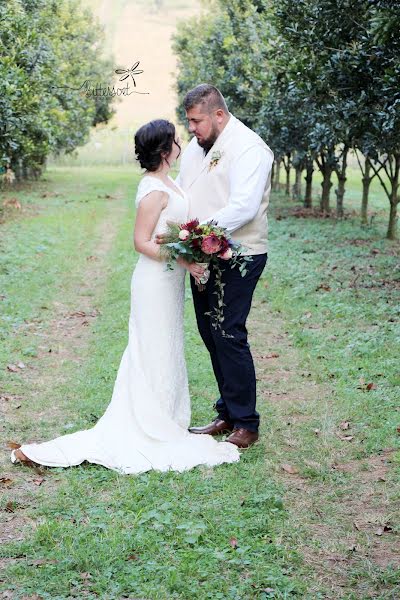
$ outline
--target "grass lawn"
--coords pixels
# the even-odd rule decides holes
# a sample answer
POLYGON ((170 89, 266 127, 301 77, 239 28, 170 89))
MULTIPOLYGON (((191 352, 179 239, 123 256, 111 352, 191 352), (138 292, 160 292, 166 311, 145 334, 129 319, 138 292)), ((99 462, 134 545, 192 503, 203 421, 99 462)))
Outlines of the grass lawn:
MULTIPOLYGON (((38 441, 91 426, 109 403, 118 365, 127 341, 130 278, 136 257, 132 248, 133 204, 138 175, 132 168, 51 168, 41 182, 11 192, 22 203, 23 211, 7 212, 0 226, 0 407, 2 416, 0 598, 21 598, 183 599, 348 598, 399 598, 399 415, 399 243, 384 240, 389 205, 377 187, 370 205, 375 216, 371 226, 361 229, 357 219, 359 182, 354 172, 349 179, 349 217, 342 221, 295 218, 292 203, 278 193, 271 199, 270 260, 255 295, 249 328, 257 370, 259 406, 262 417, 262 439, 235 464, 210 469, 201 467, 183 474, 150 472, 139 476, 123 476, 89 463, 69 469, 33 469, 10 465, 7 441, 38 441)), ((186 307, 186 345, 194 423, 200 424, 211 418, 216 389, 206 351, 199 341, 188 287, 186 307)))

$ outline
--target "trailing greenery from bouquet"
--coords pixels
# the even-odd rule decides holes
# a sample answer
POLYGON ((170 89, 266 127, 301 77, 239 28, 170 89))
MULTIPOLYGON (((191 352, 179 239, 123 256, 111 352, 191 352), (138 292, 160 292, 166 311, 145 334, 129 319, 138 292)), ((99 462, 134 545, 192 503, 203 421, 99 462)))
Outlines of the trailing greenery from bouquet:
MULTIPOLYGON (((222 280, 222 274, 224 270, 221 266, 221 260, 232 269, 237 267, 242 277, 246 276, 248 263, 252 260, 251 256, 244 255, 245 248, 240 244, 236 242, 227 234, 226 229, 218 226, 216 222, 211 220, 205 224, 199 224, 199 220, 195 219, 184 224, 169 223, 165 235, 165 242, 161 248, 161 254, 167 263, 167 269, 172 270, 174 264, 180 257, 190 263, 206 263, 211 266, 215 275, 214 285, 215 289, 213 293, 217 296, 217 301, 212 311, 205 313, 211 317, 212 326, 220 331, 224 337, 233 337, 225 332, 222 325, 224 321, 224 284, 222 280)), ((200 292, 204 290, 204 284, 198 284, 200 292)))

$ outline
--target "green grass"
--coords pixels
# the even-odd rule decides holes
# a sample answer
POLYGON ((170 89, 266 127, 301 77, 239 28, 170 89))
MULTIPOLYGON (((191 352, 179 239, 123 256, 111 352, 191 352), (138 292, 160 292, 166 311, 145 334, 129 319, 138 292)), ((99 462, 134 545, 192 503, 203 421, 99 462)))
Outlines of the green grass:
MULTIPOLYGON (((32 475, 28 468, 20 468, 21 482, 6 490, 1 507, 16 500, 18 513, 29 516, 37 526, 26 531, 25 538, 2 545, 1 556, 11 558, 0 589, 12 590, 16 600, 33 593, 50 599, 81 598, 213 599, 318 598, 396 598, 400 593, 395 563, 381 568, 371 557, 371 530, 355 531, 359 551, 348 554, 354 495, 364 495, 359 474, 343 473, 332 467, 332 462, 360 463, 398 446, 398 415, 399 297, 398 244, 384 240, 386 207, 382 194, 371 202, 377 217, 369 228, 360 228, 357 216, 341 221, 294 218, 290 213, 293 204, 277 194, 272 198, 270 234, 270 260, 255 295, 251 329, 254 350, 264 354, 281 343, 279 365, 288 376, 271 386, 272 361, 259 365, 259 405, 263 420, 262 441, 243 456, 238 464, 196 469, 184 474, 151 472, 140 476, 123 476, 94 465, 45 470, 45 482, 18 504, 20 490, 32 475), (326 572, 337 568, 326 558, 332 552, 344 555, 336 576, 344 582, 339 594, 326 580, 326 572), (350 422, 351 442, 342 441, 337 435, 340 421, 350 422), (295 464, 300 473, 295 478, 281 474, 281 463, 295 464), (269 390, 288 393, 278 402, 270 402, 264 394, 269 390), (323 557, 318 568, 308 559, 317 553, 323 557), (322 526, 328 531, 322 539, 314 532, 322 526), (377 386, 368 392, 359 379, 377 386)), ((133 196, 138 175, 125 168, 87 169, 51 169, 46 175, 47 181, 17 194, 31 212, 1 225, 3 259, 0 283, 6 297, 2 302, 2 389, 24 395, 23 412, 7 417, 7 439, 44 439, 59 432, 61 423, 72 422, 74 429, 87 427, 103 412, 110 399, 118 365, 127 341, 130 278, 135 259, 132 249, 133 196), (102 224, 116 207, 114 243, 101 264, 104 271, 103 285, 94 285, 90 302, 102 311, 87 335, 79 365, 69 359, 55 371, 60 381, 37 398, 29 387, 41 374, 43 358, 24 354, 25 348, 35 348, 35 333, 45 332, 51 321, 53 299, 75 309, 87 269, 86 256, 95 253, 102 224), (6 372, 3 366, 20 359, 38 369, 28 381, 6 372), (38 329, 27 335, 22 323, 38 318, 38 329), (64 194, 60 197, 40 198, 44 188, 64 194), (96 197, 119 190, 122 197, 112 200, 96 197)), ((186 305, 186 344, 194 423, 209 419, 216 390, 206 351, 198 339, 189 288, 186 305)), ((393 531, 376 540, 393 548, 398 536, 395 508, 399 498, 398 475, 399 453, 392 453, 382 496, 378 490, 376 500, 384 509, 380 517, 393 524, 393 531)), ((349 204, 351 210, 359 200, 356 186, 349 204)), ((373 497, 359 512, 375 509, 373 497)))

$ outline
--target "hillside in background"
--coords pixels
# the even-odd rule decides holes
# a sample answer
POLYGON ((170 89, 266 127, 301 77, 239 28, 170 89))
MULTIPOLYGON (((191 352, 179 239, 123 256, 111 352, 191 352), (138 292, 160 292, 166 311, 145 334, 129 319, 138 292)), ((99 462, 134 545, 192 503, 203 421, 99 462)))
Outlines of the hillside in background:
MULTIPOLYGON (((65 165, 108 164, 125 164, 133 161, 133 135, 139 125, 154 118, 166 118, 175 122, 176 95, 174 89, 176 58, 172 53, 171 40, 179 20, 187 19, 200 12, 200 0, 101 0, 82 0, 82 4, 92 10, 104 27, 106 35, 104 53, 114 57, 115 68, 129 69, 140 60, 139 69, 144 72, 135 76, 136 89, 129 75, 130 89, 141 93, 134 93, 115 102, 116 114, 106 126, 101 125, 92 131, 90 141, 72 156, 64 156, 48 162, 65 165)), ((115 85, 122 88, 127 81, 119 82, 116 74, 115 85)))

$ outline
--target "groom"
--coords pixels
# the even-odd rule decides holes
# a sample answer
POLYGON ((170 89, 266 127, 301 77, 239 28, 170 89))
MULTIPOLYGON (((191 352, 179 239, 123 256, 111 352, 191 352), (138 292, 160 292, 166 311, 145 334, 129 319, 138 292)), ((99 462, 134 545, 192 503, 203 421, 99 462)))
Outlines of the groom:
POLYGON ((187 194, 189 201, 189 219, 197 218, 202 222, 213 220, 226 229, 233 239, 247 248, 245 253, 252 256, 252 261, 247 264, 247 274, 242 278, 238 267, 232 268, 222 260, 224 291, 224 318, 223 328, 230 337, 224 337, 219 330, 213 327, 210 318, 205 313, 213 311, 217 298, 214 292, 215 273, 211 270, 211 276, 204 291, 199 291, 192 276, 191 285, 199 333, 209 352, 220 395, 215 406, 218 416, 212 423, 203 427, 190 427, 191 433, 218 435, 224 433, 230 433, 226 441, 246 449, 258 440, 259 415, 256 409, 256 381, 253 360, 247 340, 246 320, 250 310, 253 293, 267 260, 267 209, 271 184, 271 171, 273 160, 273 153, 260 137, 231 114, 220 91, 212 85, 200 84, 187 93, 183 100, 190 131, 194 136, 182 156, 178 182, 187 194))

